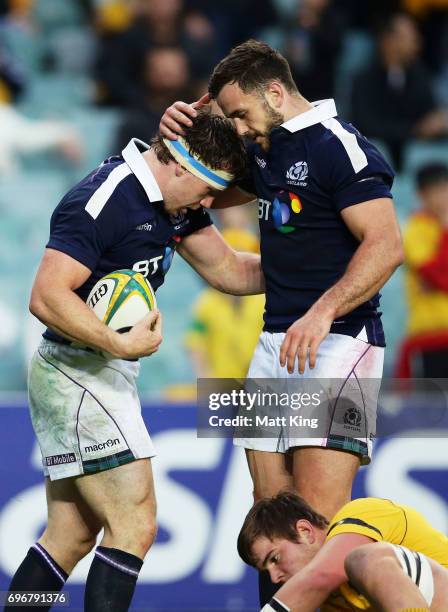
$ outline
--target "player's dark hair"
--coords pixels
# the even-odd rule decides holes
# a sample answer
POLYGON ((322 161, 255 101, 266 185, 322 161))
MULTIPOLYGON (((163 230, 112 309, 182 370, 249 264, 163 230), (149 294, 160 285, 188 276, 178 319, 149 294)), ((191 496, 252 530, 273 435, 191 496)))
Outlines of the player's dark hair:
MULTIPOLYGON (((241 178, 246 173, 247 163, 247 154, 242 140, 238 135, 231 121, 224 117, 212 114, 209 109, 201 109, 194 120, 192 127, 184 127, 185 139, 188 144, 190 154, 195 154, 209 167, 216 170, 225 170, 235 175, 236 179, 241 178)), ((167 164, 174 159, 165 145, 164 146, 162 135, 158 134, 151 140, 151 146, 161 163, 167 164)))
POLYGON ((250 93, 256 90, 263 91, 269 83, 275 80, 281 82, 290 93, 297 93, 297 88, 291 73, 290 67, 286 59, 276 50, 272 48, 266 43, 251 39, 231 49, 228 55, 218 63, 213 72, 209 82, 209 93, 211 97, 216 99, 222 89, 226 84, 237 83, 243 92, 250 93))
POLYGON ((424 189, 428 187, 448 181, 448 165, 442 162, 432 162, 424 165, 419 168, 416 173, 416 183, 419 190, 424 189))
POLYGON ((325 517, 318 513, 299 495, 289 492, 283 492, 271 498, 266 498, 259 501, 253 506, 246 517, 238 537, 237 547, 239 555, 246 564, 256 566, 256 561, 252 552, 252 547, 256 539, 260 537, 265 537, 271 540, 275 538, 283 538, 293 542, 297 542, 296 524, 298 520, 304 519, 308 521, 314 526, 320 529, 324 529, 329 525, 325 517))

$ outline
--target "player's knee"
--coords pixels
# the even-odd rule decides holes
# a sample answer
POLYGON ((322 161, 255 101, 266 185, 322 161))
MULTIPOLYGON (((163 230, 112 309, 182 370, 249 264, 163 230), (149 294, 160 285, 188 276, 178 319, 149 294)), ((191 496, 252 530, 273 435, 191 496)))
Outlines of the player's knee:
POLYGON ((141 520, 142 521, 136 531, 135 536, 136 541, 140 546, 143 554, 146 554, 152 545, 156 537, 157 533, 157 524, 154 516, 143 516, 141 520))
POLYGON ((157 531, 157 526, 155 521, 147 520, 137 528, 132 535, 132 546, 136 552, 137 556, 144 557, 151 547, 156 537, 157 531))
POLYGON ((155 539, 157 532, 157 526, 155 514, 152 508, 140 507, 128 511, 125 516, 117 514, 110 518, 105 525, 105 534, 111 545, 117 548, 131 552, 143 558, 149 550, 155 539))

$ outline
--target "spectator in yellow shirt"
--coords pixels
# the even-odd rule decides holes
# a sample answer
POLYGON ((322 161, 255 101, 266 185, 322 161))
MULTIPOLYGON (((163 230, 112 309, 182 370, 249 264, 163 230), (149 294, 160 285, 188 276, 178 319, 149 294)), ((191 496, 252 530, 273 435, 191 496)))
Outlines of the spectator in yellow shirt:
POLYGON ((421 209, 412 215, 404 230, 404 244, 406 268, 406 285, 409 309, 408 328, 408 340, 421 348, 422 374, 427 377, 448 377, 448 165, 441 163, 432 163, 421 168, 417 174, 417 182, 418 192, 421 203, 421 209))

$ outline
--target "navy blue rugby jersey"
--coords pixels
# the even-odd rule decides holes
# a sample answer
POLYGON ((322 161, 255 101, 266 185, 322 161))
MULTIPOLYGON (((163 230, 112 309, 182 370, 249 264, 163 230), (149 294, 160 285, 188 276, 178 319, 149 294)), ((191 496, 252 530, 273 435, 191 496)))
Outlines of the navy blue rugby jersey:
MULTIPOLYGON (((53 212, 50 224, 50 237, 46 246, 65 253, 88 267, 93 272, 85 283, 75 291, 85 302, 95 283, 105 275, 118 269, 132 269, 142 273, 156 290, 163 284, 165 275, 169 269, 177 246, 183 237, 211 224, 211 219, 205 209, 189 210, 186 214, 170 215, 164 210, 162 194, 153 175, 145 161, 139 149, 148 150, 148 145, 134 138, 123 151, 121 156, 110 157, 66 194, 53 212)), ((54 340, 65 341, 48 328, 43 337, 54 340)))
MULTIPOLYGON (((350 124, 339 119, 333 99, 314 103, 312 109, 291 119, 270 133, 270 148, 267 153, 255 142, 247 148, 251 159, 251 177, 240 184, 241 188, 258 195, 262 266, 266 281, 265 331, 283 332, 310 308, 322 294, 340 279, 359 244, 343 221, 340 213, 346 207, 377 198, 390 197, 394 173, 377 149, 350 124)), ((374 344, 385 345, 379 310, 379 297, 378 293, 370 300, 360 305, 351 313, 334 322, 331 331, 356 336, 362 331, 362 338, 374 344)))

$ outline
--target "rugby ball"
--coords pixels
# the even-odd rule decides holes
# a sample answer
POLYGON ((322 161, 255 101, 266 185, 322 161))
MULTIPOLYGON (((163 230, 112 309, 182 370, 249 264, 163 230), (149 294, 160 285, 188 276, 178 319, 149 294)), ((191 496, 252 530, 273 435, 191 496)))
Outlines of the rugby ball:
POLYGON ((126 332, 146 315, 150 311, 157 307, 154 291, 150 284, 142 274, 129 269, 115 271, 101 278, 93 287, 87 299, 87 304, 104 323, 115 331, 122 333, 126 332))

